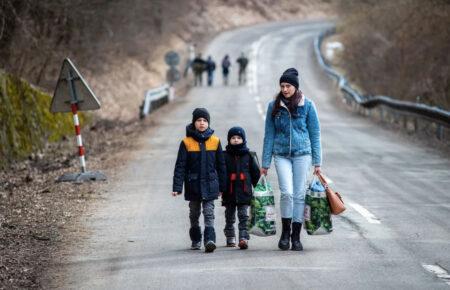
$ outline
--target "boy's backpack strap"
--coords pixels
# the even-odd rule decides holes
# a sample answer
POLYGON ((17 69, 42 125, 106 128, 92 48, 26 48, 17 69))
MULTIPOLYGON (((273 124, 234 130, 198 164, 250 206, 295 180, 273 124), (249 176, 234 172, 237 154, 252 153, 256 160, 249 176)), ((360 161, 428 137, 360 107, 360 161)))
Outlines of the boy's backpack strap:
POLYGON ((252 151, 249 151, 250 156, 254 159, 258 167, 259 169, 260 167, 260 165, 258 157, 256 152, 252 151))

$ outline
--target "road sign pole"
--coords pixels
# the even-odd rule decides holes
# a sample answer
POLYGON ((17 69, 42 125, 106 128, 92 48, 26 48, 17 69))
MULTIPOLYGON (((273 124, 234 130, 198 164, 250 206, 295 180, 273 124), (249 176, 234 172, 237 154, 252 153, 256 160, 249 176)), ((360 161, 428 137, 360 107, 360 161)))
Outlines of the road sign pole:
POLYGON ((76 140, 77 142, 79 158, 81 166, 81 172, 84 173, 86 172, 86 168, 85 157, 84 158, 85 151, 82 140, 78 115, 77 110, 77 104, 72 104, 71 107, 72 107, 73 119, 75 127, 76 140))
POLYGON ((74 83, 74 78, 70 69, 68 72, 67 80, 68 80, 69 91, 71 98, 71 108, 73 116, 73 122, 74 122, 76 138, 78 149, 79 158, 81 166, 81 172, 84 173, 86 172, 86 167, 85 158, 84 156, 85 152, 82 140, 81 133, 80 125, 78 115, 78 100, 76 91, 74 83))

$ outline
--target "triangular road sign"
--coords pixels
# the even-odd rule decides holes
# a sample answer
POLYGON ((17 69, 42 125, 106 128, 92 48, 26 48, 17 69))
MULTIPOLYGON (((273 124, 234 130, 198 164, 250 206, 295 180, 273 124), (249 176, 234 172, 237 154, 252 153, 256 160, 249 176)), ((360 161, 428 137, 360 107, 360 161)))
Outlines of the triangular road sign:
POLYGON ((59 78, 55 90, 51 105, 50 111, 54 113, 59 112, 71 112, 71 104, 76 103, 79 111, 96 110, 100 108, 100 103, 93 92, 88 85, 69 58, 65 58, 63 62, 59 78))

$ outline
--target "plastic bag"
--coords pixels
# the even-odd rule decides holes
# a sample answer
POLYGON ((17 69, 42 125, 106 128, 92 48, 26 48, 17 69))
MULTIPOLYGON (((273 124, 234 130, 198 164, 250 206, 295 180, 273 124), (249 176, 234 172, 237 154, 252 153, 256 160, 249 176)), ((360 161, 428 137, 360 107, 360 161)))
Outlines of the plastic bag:
POLYGON ((325 189, 316 176, 314 175, 308 187, 305 198, 305 203, 304 222, 306 231, 310 235, 318 235, 329 234, 333 230, 331 217, 331 213, 329 203, 326 194, 325 189))
POLYGON ((276 218, 275 207, 275 200, 272 189, 270 185, 267 181, 266 176, 262 175, 255 188, 254 189, 254 193, 251 202, 249 223, 248 224, 249 233, 258 236, 271 236, 276 234, 276 226, 275 222, 276 218))

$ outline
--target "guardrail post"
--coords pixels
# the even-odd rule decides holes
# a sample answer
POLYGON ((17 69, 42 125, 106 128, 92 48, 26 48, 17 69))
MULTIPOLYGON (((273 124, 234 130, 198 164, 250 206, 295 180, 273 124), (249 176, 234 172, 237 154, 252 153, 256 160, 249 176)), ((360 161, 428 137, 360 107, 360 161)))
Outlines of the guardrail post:
POLYGON ((412 133, 417 131, 416 124, 416 118, 414 116, 410 118, 409 119, 406 115, 405 117, 406 126, 406 130, 408 133, 412 133))
POLYGON ((402 115, 400 119, 400 124, 402 128, 407 129, 407 117, 404 115, 402 115))
POLYGON ((389 122, 390 124, 394 124, 395 122, 395 116, 393 112, 391 111, 393 110, 389 110, 388 112, 389 118, 389 122))
POLYGON ((396 126, 399 122, 398 113, 394 111, 393 113, 394 119, 394 123, 396 126))
POLYGON ((441 124, 437 124, 437 138, 440 140, 444 139, 443 138, 443 126, 441 124))

